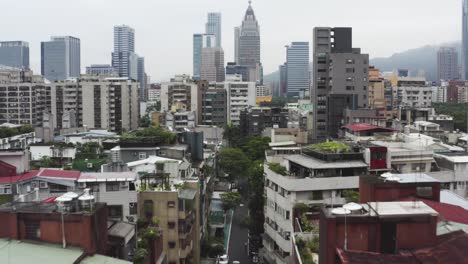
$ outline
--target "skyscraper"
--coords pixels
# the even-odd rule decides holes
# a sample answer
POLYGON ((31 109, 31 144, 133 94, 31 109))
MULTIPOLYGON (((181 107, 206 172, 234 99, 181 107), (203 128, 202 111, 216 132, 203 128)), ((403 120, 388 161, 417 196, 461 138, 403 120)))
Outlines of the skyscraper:
POLYGON ((216 45, 216 36, 212 34, 194 34, 193 37, 193 79, 197 80, 200 79, 201 72, 202 54, 202 49, 204 48, 208 48, 215 47, 216 45))
POLYGON ((249 5, 245 14, 244 19, 240 28, 239 35, 238 39, 236 40, 238 44, 238 61, 235 61, 240 65, 248 66, 251 70, 255 69, 257 74, 250 74, 251 80, 248 81, 258 81, 263 79, 262 75, 260 49, 260 28, 251 5, 251 1, 249 1, 249 5), (256 80, 252 80, 253 77, 256 77, 256 80))
POLYGON ((221 13, 215 13, 212 12, 208 13, 208 20, 205 27, 206 27, 205 32, 207 34, 214 35, 216 38, 216 47, 221 47, 221 31, 221 13))
POLYGON ((120 26, 114 26, 114 50, 112 54, 112 65, 116 70, 120 77, 128 77, 131 79, 138 80, 138 57, 135 53, 135 33, 134 29, 126 25, 122 25, 120 26))
POLYGON ((351 109, 366 108, 368 103, 367 93, 368 81, 369 58, 368 54, 361 54, 360 49, 352 47, 352 28, 339 28, 319 27, 314 29, 314 45, 313 56, 314 60, 313 69, 313 87, 311 93, 312 102, 316 110, 314 114, 315 139, 322 140, 329 138, 336 138, 343 118, 343 109, 351 109))
POLYGON ((235 27, 234 30, 234 35, 235 47, 234 62, 239 63, 239 41, 240 31, 240 27, 235 27))
POLYGON ((139 96, 140 100, 146 100, 146 85, 145 66, 145 62, 144 57, 138 57, 138 79, 137 79, 139 83, 139 96))
POLYGON ((462 11, 462 49, 461 47, 462 53, 462 79, 465 80, 468 78, 468 0, 463 0, 462 11))
POLYGON ((309 42, 293 42, 288 46, 286 47, 287 51, 287 96, 298 96, 302 93, 309 90, 309 42))
POLYGON ((459 75, 458 70, 458 54, 455 49, 456 48, 450 47, 442 47, 438 50, 437 57, 438 77, 438 81, 443 80, 454 80, 458 79, 459 75))
POLYGON ((216 47, 210 48, 203 48, 202 51, 201 69, 200 78, 201 80, 205 80, 209 82, 223 82, 225 78, 224 59, 224 53, 222 48, 216 47))
POLYGON ((79 77, 81 64, 80 63, 80 39, 70 36, 61 36, 57 37, 52 37, 50 41, 41 42, 41 74, 47 79, 51 81, 64 80, 71 77, 79 77))
POLYGON ((0 65, 3 65, 23 69, 29 69, 29 46, 28 42, 20 41, 6 41, 4 42, 0 42, 0 65))
POLYGON ((279 83, 279 96, 283 97, 287 97, 287 76, 288 78, 287 71, 287 63, 283 63, 285 64, 279 66, 279 72, 280 76, 279 83))

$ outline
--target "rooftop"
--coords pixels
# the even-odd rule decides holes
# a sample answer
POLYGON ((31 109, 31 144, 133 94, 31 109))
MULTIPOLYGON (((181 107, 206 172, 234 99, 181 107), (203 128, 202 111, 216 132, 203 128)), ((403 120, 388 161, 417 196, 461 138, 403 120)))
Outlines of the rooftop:
POLYGON ((369 123, 358 123, 360 124, 356 124, 344 126, 342 127, 348 129, 354 132, 366 131, 377 130, 391 132, 395 131, 394 129, 386 128, 378 126, 367 124, 369 123))
POLYGON ((367 164, 362 161, 358 160, 342 161, 328 162, 305 155, 291 155, 284 158, 288 160, 298 164, 304 167, 312 169, 325 169, 346 168, 367 168, 367 164))
POLYGON ((98 173, 86 172, 82 172, 80 178, 79 176, 78 182, 95 182, 116 181, 135 181, 137 177, 137 173, 129 171, 130 172, 104 172, 98 173))
POLYGON ((140 160, 132 162, 127 163, 128 167, 132 167, 145 164, 145 165, 149 164, 153 164, 157 162, 165 162, 167 161, 178 162, 179 164, 183 161, 168 158, 157 156, 150 156, 146 159, 140 160))
POLYGON ((414 202, 372 202, 368 203, 370 207, 377 215, 381 217, 390 216, 403 216, 418 215, 429 214, 434 215, 438 215, 437 211, 436 211, 421 201, 416 201, 414 202))

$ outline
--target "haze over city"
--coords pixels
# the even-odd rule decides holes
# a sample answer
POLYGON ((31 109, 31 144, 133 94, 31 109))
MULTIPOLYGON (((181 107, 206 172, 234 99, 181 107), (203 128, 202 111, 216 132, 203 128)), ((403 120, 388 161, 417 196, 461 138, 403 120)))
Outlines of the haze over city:
MULTIPOLYGON (((1 0, 2 11, 0 34, 2 40, 24 40, 29 42, 31 51, 31 69, 40 74, 40 42, 48 40, 50 36, 71 35, 81 39, 82 73, 85 66, 98 63, 110 64, 113 44, 113 25, 125 24, 135 28, 136 48, 138 54, 145 57, 146 69, 152 80, 159 81, 167 80, 176 73, 192 74, 192 33, 204 32, 207 12, 222 12, 222 39, 226 62, 232 61, 234 56, 234 26, 240 26, 248 1, 217 0, 127 1, 122 0, 104 1, 89 0, 73 1, 47 0, 40 1, 26 0, 21 2, 1 0)), ((260 25, 261 39, 261 55, 265 74, 275 71, 285 60, 285 46, 292 41, 312 41, 312 28, 318 26, 344 26, 353 28, 353 45, 360 48, 372 58, 389 56, 394 53, 417 47, 459 40, 461 29, 461 1, 414 0, 410 1, 373 1, 369 0, 349 1, 340 0, 316 1, 296 0, 292 1, 264 0, 254 0, 252 5, 260 25)))

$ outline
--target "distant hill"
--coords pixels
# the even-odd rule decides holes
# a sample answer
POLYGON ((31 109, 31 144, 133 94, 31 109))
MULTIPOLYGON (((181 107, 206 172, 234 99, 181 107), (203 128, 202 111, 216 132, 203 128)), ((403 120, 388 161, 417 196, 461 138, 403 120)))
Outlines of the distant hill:
MULTIPOLYGON (((385 58, 373 58, 370 60, 370 64, 376 67, 381 71, 392 71, 395 69, 406 69, 410 70, 410 74, 416 75, 420 69, 425 72, 427 80, 433 81, 437 81, 437 51, 442 46, 454 47, 457 49, 459 57, 459 63, 461 63, 461 46, 460 42, 450 42, 438 45, 428 45, 423 47, 412 49, 398 53, 396 53, 389 57, 385 58)), ((264 76, 264 82, 279 82, 279 70, 264 76)))
POLYGON ((437 81, 437 51, 442 46, 446 46, 455 47, 460 55, 460 42, 452 42, 439 45, 430 45, 405 51, 404 52, 396 53, 389 57, 385 58, 374 58, 370 60, 370 64, 376 67, 381 71, 392 71, 399 68, 411 70, 409 74, 416 75, 420 69, 425 72, 427 80, 433 81, 437 81))

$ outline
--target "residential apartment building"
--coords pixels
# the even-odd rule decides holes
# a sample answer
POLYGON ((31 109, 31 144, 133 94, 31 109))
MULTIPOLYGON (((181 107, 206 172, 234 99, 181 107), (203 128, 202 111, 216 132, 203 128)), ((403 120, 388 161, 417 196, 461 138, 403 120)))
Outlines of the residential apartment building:
POLYGON ((310 89, 309 56, 309 42, 293 42, 288 46, 286 46, 287 60, 286 59, 287 75, 287 96, 298 96, 302 93, 303 94, 310 89))
MULTIPOLYGON (((161 111, 175 112, 179 111, 186 112, 192 112, 198 110, 199 100, 199 88, 197 84, 187 75, 176 75, 170 82, 166 82, 161 84, 160 100, 161 100, 161 111)), ((195 116, 197 124, 200 117, 195 116)))
POLYGON ((147 92, 147 103, 153 104, 161 100, 161 85, 157 84, 151 84, 150 87, 147 92))
POLYGON ((195 111, 178 111, 176 112, 166 112, 165 119, 165 126, 170 130, 176 132, 183 132, 187 130, 185 129, 193 129, 197 124, 197 118, 196 120, 197 112, 195 111))
POLYGON ((340 128, 344 109, 355 109, 368 107, 368 64, 369 58, 368 54, 361 54, 360 49, 356 48, 352 48, 352 28, 325 28, 319 27, 314 29, 314 42, 313 59, 314 63, 313 72, 313 87, 311 93, 311 98, 316 109, 314 120, 316 133, 313 137, 318 140, 323 140, 330 137, 336 137, 340 128))
POLYGON ((227 94, 227 121, 235 125, 240 125, 240 112, 250 106, 256 106, 256 86, 255 82, 242 82, 240 76, 227 76, 227 80, 222 83, 214 83, 210 84, 210 87, 220 89, 224 89, 227 94))
POLYGON ((455 80, 459 79, 458 55, 456 49, 452 47, 440 47, 437 53, 437 73, 438 81, 445 80, 455 80))
POLYGON ((279 92, 280 96, 285 97, 287 96, 287 63, 283 63, 285 64, 279 66, 279 72, 280 76, 279 85, 279 92))
POLYGON ((199 181, 196 179, 187 179, 176 183, 172 183, 166 188, 147 189, 138 193, 138 199, 140 202, 138 205, 139 218, 157 221, 163 235, 163 247, 168 263, 182 264, 189 263, 189 259, 193 259, 193 263, 200 263, 200 204, 199 181))
POLYGON ((385 87, 385 83, 384 79, 380 75, 380 71, 373 67, 369 67, 369 78, 368 97, 369 101, 368 102, 368 107, 370 108, 379 110, 383 112, 386 110, 385 87))
POLYGON ((289 155, 284 155, 282 165, 286 168, 286 172, 281 174, 271 165, 264 165, 265 177, 266 202, 265 209, 265 233, 263 239, 263 244, 266 251, 264 255, 269 263, 293 263, 291 257, 294 250, 292 240, 297 214, 295 210, 296 204, 304 204, 310 207, 319 208, 323 205, 337 205, 346 203, 342 192, 351 189, 357 189, 359 185, 359 176, 367 172, 368 166, 364 161, 362 152, 348 153, 343 155, 317 152, 306 148, 303 148, 303 154, 289 155))
POLYGON ((107 64, 93 64, 87 67, 86 68, 86 74, 89 75, 101 75, 110 77, 114 77, 118 76, 118 74, 116 70, 111 65, 107 64))
POLYGON ((112 67, 114 67, 120 77, 128 77, 129 79, 138 80, 138 56, 135 52, 135 30, 127 25, 122 25, 118 26, 114 26, 114 49, 112 53, 112 67))
POLYGON ((212 47, 210 48, 203 48, 202 51, 201 65, 200 74, 200 80, 204 80, 210 82, 220 82, 224 81, 225 77, 224 58, 224 52, 222 48, 216 47, 212 47))
POLYGON ((35 127, 42 125, 44 114, 49 113, 52 109, 53 100, 52 95, 52 87, 44 82, 42 76, 33 75, 32 71, 6 67, 0 67, 0 123, 9 123, 21 125, 31 125, 35 127))
POLYGON ((88 76, 84 75, 77 79, 59 82, 52 85, 53 92, 52 93, 53 101, 57 103, 52 108, 52 115, 57 118, 57 127, 62 129, 63 125, 62 115, 74 110, 76 116, 78 127, 97 128, 101 128, 113 131, 128 131, 138 128, 139 112, 138 83, 127 78, 113 77, 107 78, 96 76, 88 76))
POLYGON ((200 116, 199 119, 200 125, 206 125, 211 126, 224 127, 227 123, 227 91, 223 88, 206 88, 201 90, 201 103, 198 112, 200 116))
POLYGON ((440 86, 434 86, 430 89, 432 89, 432 102, 439 103, 446 103, 447 101, 448 83, 443 81, 440 86))
POLYGON ((425 78, 417 77, 399 77, 397 84, 397 87, 394 87, 394 91, 397 105, 399 106, 420 107, 430 107, 432 103, 432 88, 426 84, 425 78))
POLYGON ((64 80, 73 77, 79 77, 81 72, 81 62, 80 39, 70 36, 61 36, 57 37, 51 37, 50 41, 41 42, 41 73, 47 80, 51 81, 64 80))
POLYGON ((261 136, 265 128, 288 128, 289 110, 281 107, 250 107, 241 111, 240 120, 240 125, 241 135, 245 137, 252 136, 261 136))
POLYGON ((29 61, 29 43, 24 41, 0 41, 0 65, 23 69, 29 69, 30 64, 29 61))
POLYGON ((198 33, 193 35, 193 79, 195 80, 199 80, 201 76, 202 58, 202 52, 204 48, 212 48, 216 47, 216 36, 213 34, 198 34, 198 33))

